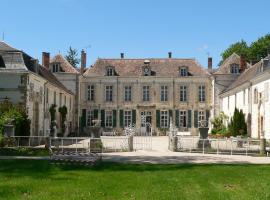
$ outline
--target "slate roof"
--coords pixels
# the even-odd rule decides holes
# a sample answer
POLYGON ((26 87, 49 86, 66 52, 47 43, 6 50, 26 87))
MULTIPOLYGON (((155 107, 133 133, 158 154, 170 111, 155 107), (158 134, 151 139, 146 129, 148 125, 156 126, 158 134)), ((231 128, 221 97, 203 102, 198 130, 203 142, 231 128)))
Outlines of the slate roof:
POLYGON ((19 50, 14 48, 9 45, 5 42, 4 41, 0 41, 0 51, 21 51, 19 50))
POLYGON ((142 76, 143 74, 143 66, 145 66, 144 61, 149 59, 151 70, 155 76, 174 77, 179 77, 179 67, 185 66, 188 67, 188 71, 190 75, 195 76, 210 76, 209 72, 205 69, 194 59, 184 59, 168 58, 160 59, 156 58, 136 59, 101 59, 99 58, 93 66, 87 70, 84 74, 86 76, 104 76, 106 73, 106 67, 113 66, 117 75, 120 76, 131 76, 129 77, 142 76))
POLYGON ((69 73, 74 73, 78 74, 79 72, 64 58, 61 54, 57 54, 56 56, 51 59, 50 63, 55 63, 53 62, 60 63, 61 70, 64 72, 69 73))

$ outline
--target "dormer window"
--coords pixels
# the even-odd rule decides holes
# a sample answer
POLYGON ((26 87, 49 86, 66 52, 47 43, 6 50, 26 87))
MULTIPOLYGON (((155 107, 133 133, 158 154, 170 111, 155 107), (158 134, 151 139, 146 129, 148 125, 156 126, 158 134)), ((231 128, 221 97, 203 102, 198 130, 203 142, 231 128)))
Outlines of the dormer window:
POLYGON ((240 70, 239 65, 234 63, 235 64, 231 64, 230 69, 231 74, 239 74, 240 72, 240 70))
POLYGON ((60 64, 58 63, 54 63, 52 66, 52 71, 53 73, 61 71, 60 70, 60 64))
POLYGON ((188 76, 188 68, 186 67, 180 67, 179 70, 179 75, 182 76, 188 76))
POLYGON ((112 67, 108 67, 106 73, 107 76, 114 76, 114 68, 112 67))
POLYGON ((145 76, 150 76, 151 75, 151 71, 150 67, 145 67, 143 70, 144 77, 145 76))

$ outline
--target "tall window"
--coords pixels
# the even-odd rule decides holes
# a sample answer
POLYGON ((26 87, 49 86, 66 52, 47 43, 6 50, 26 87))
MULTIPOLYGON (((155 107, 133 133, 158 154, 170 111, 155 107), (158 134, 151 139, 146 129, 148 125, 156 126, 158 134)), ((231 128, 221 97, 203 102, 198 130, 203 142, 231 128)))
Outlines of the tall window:
POLYGON ((169 120, 168 111, 164 110, 165 111, 161 111, 160 114, 160 124, 161 128, 167 128, 169 125, 169 120))
POLYGON ((179 124, 180 128, 186 128, 187 126, 187 111, 185 110, 180 110, 179 113, 179 124))
POLYGON ((240 70, 239 69, 239 65, 237 64, 231 64, 230 69, 231 67, 231 73, 234 74, 239 74, 240 70))
POLYGON ((94 115, 94 110, 88 110, 87 113, 87 126, 90 127, 88 126, 93 126, 94 124, 93 125, 94 115))
POLYGON ((106 86, 105 94, 105 98, 107 102, 112 102, 113 100, 113 86, 106 86))
POLYGON ((132 123, 132 112, 130 111, 124 111, 124 126, 127 127, 131 125, 132 123))
POLYGON ((66 107, 66 96, 64 96, 64 104, 66 107))
POLYGON ((254 104, 257 104, 258 102, 258 91, 255 87, 254 92, 254 104))
POLYGON ((107 68, 107 76, 114 76, 114 69, 112 67, 108 67, 110 68, 107 68))
POLYGON ((131 101, 131 90, 132 90, 131 86, 125 86, 125 87, 124 91, 125 95, 124 97, 125 101, 131 101))
POLYGON ((113 119, 113 112, 111 111, 106 111, 105 114, 105 126, 108 127, 112 127, 113 119))
POLYGON ((199 102, 205 102, 205 86, 204 85, 200 85, 199 88, 199 102))
POLYGON ((60 67, 59 63, 55 63, 54 65, 53 63, 53 72, 59 72, 60 71, 60 67))
POLYGON ((160 91, 160 96, 161 94, 160 99, 162 101, 168 101, 168 86, 161 86, 160 91))
POLYGON ((143 86, 143 101, 150 101, 150 86, 143 86))
POLYGON ((200 128, 201 124, 200 122, 202 121, 205 121, 206 117, 205 116, 205 111, 200 110, 198 113, 198 124, 200 128))
POLYGON ((179 70, 180 77, 181 76, 188 76, 188 72, 187 67, 181 67, 179 70))
POLYGON ((54 91, 54 104, 56 104, 56 91, 54 91))
POLYGON ((46 88, 46 103, 48 103, 49 99, 49 88, 46 88))
POLYGON ((62 106, 62 93, 60 93, 59 96, 59 106, 62 106))
POLYGON ((187 100, 187 86, 180 86, 180 102, 186 102, 187 100))
POLYGON ((87 100, 90 101, 94 101, 94 91, 95 93, 94 89, 94 85, 88 85, 87 90, 87 100))

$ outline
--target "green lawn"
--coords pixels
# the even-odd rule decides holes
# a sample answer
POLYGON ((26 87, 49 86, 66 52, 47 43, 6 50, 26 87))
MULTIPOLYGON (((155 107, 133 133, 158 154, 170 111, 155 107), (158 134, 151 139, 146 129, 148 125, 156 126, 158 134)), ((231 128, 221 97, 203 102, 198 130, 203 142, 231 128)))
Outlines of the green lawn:
POLYGON ((166 200, 173 199, 186 199, 190 200, 197 199, 212 199, 216 200, 221 199, 242 199, 246 200, 265 199, 270 199, 270 166, 264 165, 146 165, 142 165, 103 163, 95 167, 56 166, 50 164, 46 161, 0 160, 0 199, 36 199, 40 200, 45 199, 57 199, 61 200, 70 199, 106 199, 110 200, 129 199, 151 199, 155 200, 162 199, 166 200))

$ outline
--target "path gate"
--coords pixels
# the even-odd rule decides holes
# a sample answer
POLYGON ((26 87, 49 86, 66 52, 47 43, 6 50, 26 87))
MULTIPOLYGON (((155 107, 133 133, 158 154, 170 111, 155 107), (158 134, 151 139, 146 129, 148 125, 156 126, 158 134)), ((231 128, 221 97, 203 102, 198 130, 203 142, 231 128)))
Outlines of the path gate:
POLYGON ((146 115, 142 115, 141 118, 141 126, 142 126, 140 130, 135 132, 134 134, 133 143, 133 148, 135 151, 138 150, 152 150, 152 128, 151 124, 146 115))

